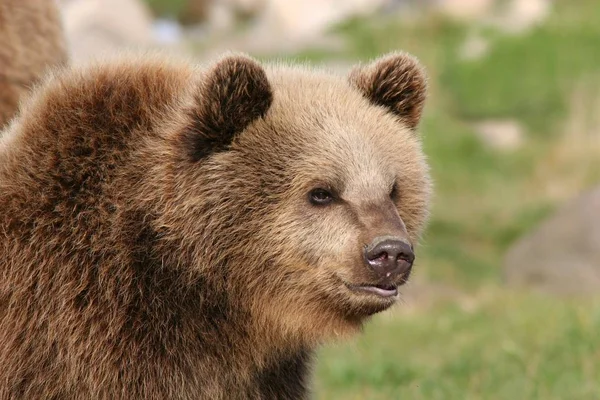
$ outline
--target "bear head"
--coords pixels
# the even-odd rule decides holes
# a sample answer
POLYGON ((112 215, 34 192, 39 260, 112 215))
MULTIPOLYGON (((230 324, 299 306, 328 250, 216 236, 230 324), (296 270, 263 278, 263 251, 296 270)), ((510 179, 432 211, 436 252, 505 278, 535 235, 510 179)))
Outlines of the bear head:
POLYGON ((167 236, 178 243, 182 255, 177 264, 190 265, 221 291, 235 294, 236 306, 247 311, 257 323, 318 341, 323 336, 354 331, 368 317, 393 305, 398 300, 398 287, 408 280, 414 260, 414 249, 427 218, 431 182, 417 129, 426 95, 426 75, 417 60, 406 53, 392 53, 351 71, 348 77, 340 78, 299 67, 263 66, 245 55, 228 55, 203 75, 182 117, 177 120, 171 137, 174 158, 169 179, 172 199, 160 217, 167 236))

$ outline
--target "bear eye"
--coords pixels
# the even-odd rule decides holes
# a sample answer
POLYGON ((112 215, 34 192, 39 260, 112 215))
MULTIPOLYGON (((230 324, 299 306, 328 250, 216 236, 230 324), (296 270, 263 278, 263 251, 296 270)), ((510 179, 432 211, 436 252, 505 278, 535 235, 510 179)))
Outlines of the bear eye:
POLYGON ((329 191, 321 188, 317 188, 310 191, 309 196, 310 202, 314 205, 326 205, 332 202, 334 198, 333 194, 329 191))
POLYGON ((395 182, 392 187, 392 189, 390 193, 390 198, 393 200, 397 200, 398 194, 398 186, 396 182, 395 182))

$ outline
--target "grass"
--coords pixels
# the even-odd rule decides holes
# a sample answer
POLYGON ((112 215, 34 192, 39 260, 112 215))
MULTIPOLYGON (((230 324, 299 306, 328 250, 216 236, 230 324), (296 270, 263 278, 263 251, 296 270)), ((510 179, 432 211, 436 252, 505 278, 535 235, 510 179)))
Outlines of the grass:
POLYGON ((188 0, 144 0, 147 4, 152 12, 156 15, 164 17, 175 17, 180 15, 183 11, 188 0))
POLYGON ((489 56, 475 61, 462 63, 445 71, 442 79, 452 94, 457 114, 466 119, 475 119, 483 117, 517 118, 528 124, 532 131, 541 134, 553 133, 551 128, 567 116, 569 98, 568 94, 579 77, 597 73, 600 62, 600 49, 597 44, 600 33, 600 25, 590 22, 600 18, 600 7, 589 1, 577 1, 580 13, 573 13, 573 7, 562 4, 546 23, 525 36, 500 36, 494 42, 494 47, 489 56))
POLYGON ((316 399, 458 399, 600 399, 600 343, 597 339, 600 331, 600 302, 563 301, 539 295, 525 295, 500 291, 487 296, 471 309, 465 309, 455 305, 441 305, 425 314, 419 313, 398 318, 380 317, 367 326, 364 333, 352 343, 330 347, 323 350, 316 373, 316 399))

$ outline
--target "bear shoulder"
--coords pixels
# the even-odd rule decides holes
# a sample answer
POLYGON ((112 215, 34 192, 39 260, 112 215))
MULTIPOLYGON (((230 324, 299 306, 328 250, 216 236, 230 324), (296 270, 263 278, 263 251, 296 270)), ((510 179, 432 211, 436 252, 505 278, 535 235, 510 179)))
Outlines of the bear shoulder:
POLYGON ((178 110, 191 97, 186 95, 195 84, 195 69, 185 62, 169 60, 156 56, 152 57, 129 56, 125 58, 87 65, 67 68, 53 72, 37 87, 29 100, 22 105, 20 115, 0 137, 0 157, 4 157, 7 161, 19 159, 19 164, 30 159, 38 170, 49 163, 73 163, 75 167, 87 163, 98 164, 100 155, 115 151, 123 151, 156 132, 157 125, 167 120, 176 120, 178 110))

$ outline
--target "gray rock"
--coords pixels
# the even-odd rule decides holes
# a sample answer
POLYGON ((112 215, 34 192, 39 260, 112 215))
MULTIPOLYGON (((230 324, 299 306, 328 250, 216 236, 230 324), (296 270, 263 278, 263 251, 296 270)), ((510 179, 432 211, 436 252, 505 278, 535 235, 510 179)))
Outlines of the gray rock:
POLYGON ((484 17, 490 13, 495 1, 493 0, 439 0, 437 6, 442 12, 454 18, 464 20, 477 20, 484 17))
POLYGON ((282 35, 289 40, 309 40, 321 37, 326 31, 336 24, 350 17, 371 15, 389 3, 389 0, 267 0, 265 11, 259 23, 265 27, 271 34, 282 35))
POLYGON ((518 148, 522 145, 524 138, 524 130, 521 124, 515 120, 486 120, 478 123, 474 125, 474 129, 480 139, 488 146, 494 149, 501 150, 514 150, 518 148))
POLYGON ((536 26, 545 20, 549 14, 551 9, 551 0, 512 0, 508 5, 507 12, 498 21, 498 27, 503 31, 507 33, 519 34, 528 30, 536 26))
POLYGON ((567 204, 554 215, 544 222, 533 232, 523 238, 512 247, 507 254, 504 268, 506 281, 509 285, 519 287, 529 287, 553 294, 561 295, 594 294, 600 293, 600 186, 567 204))
POLYGON ((463 60, 472 61, 481 59, 489 53, 490 45, 490 41, 479 34, 475 34, 471 33, 465 40, 462 45, 459 49, 459 57, 463 60))
POLYGON ((76 61, 85 61, 98 58, 130 49, 142 49, 151 48, 154 44, 152 20, 152 15, 145 2, 138 0, 62 0, 64 26, 72 59, 76 61))

